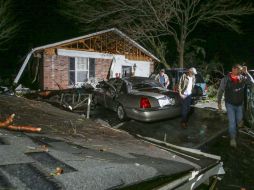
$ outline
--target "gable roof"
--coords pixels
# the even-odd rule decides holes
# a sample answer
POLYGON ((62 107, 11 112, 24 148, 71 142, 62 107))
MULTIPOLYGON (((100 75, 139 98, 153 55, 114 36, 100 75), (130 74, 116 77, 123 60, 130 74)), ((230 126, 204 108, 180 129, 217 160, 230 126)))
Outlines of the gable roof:
POLYGON ((98 35, 103 34, 109 32, 114 32, 120 36, 125 39, 129 42, 134 46, 139 49, 145 54, 157 61, 159 62, 160 60, 155 56, 139 44, 135 41, 122 32, 116 28, 110 28, 112 29, 108 29, 97 32, 82 36, 54 43, 42 46, 37 47, 33 49, 29 52, 20 69, 14 81, 15 84, 17 84, 28 62, 33 53, 37 51, 42 50, 49 48, 51 48, 69 43, 75 41, 77 41, 83 39, 92 37, 98 35))

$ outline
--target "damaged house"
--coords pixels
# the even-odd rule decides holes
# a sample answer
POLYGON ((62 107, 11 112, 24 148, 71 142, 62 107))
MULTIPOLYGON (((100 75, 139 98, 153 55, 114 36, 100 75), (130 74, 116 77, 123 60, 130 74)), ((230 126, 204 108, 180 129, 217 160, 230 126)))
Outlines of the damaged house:
POLYGON ((36 75, 35 79, 38 83, 41 90, 54 90, 65 89, 82 86, 87 81, 92 78, 103 80, 115 77, 126 77, 133 76, 148 77, 153 72, 155 63, 160 61, 156 57, 136 42, 117 29, 113 28, 111 29, 105 30, 87 35, 47 45, 35 48, 28 54, 18 74, 15 79, 14 83, 18 83, 22 74, 27 66, 28 62, 32 62, 33 71, 36 75))

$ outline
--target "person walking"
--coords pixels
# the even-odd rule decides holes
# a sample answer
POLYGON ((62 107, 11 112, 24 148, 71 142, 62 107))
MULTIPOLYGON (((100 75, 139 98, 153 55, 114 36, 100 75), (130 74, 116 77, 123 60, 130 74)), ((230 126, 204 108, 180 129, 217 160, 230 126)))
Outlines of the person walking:
POLYGON ((218 109, 222 111, 222 106, 221 102, 223 94, 224 94, 225 100, 225 105, 226 107, 229 124, 230 146, 237 148, 236 138, 237 128, 243 121, 243 115, 244 93, 246 84, 250 83, 254 83, 254 81, 252 77, 248 72, 246 65, 242 67, 241 65, 237 64, 232 67, 232 71, 221 80, 220 86, 218 90, 217 98, 218 104, 218 109))
POLYGON ((181 98, 182 102, 181 113, 182 120, 181 121, 181 126, 185 128, 187 127, 187 125, 188 117, 192 100, 192 92, 196 81, 195 76, 197 73, 196 69, 193 67, 189 69, 187 73, 182 75, 180 79, 180 81, 178 87, 179 94, 181 98))
POLYGON ((168 75, 166 74, 164 69, 161 69, 159 74, 156 75, 155 80, 157 80, 163 87, 168 88, 169 84, 170 84, 168 75))

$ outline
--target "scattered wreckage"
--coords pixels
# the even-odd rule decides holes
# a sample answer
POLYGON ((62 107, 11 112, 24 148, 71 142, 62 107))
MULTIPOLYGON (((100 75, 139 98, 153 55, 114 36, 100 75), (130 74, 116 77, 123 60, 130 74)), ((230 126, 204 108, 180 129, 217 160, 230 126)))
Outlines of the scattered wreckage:
POLYGON ((38 128, 30 126, 22 126, 18 125, 20 126, 12 125, 12 124, 14 120, 15 114, 11 114, 13 115, 8 116, 5 121, 1 122, 0 123, 0 128, 4 128, 4 129, 16 131, 31 132, 40 132, 41 130, 41 128, 38 128))

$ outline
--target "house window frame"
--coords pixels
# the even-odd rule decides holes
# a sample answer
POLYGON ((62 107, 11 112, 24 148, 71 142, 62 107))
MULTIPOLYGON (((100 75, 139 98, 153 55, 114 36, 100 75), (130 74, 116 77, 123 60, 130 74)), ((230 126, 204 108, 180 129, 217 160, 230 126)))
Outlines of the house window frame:
POLYGON ((74 60, 75 67, 73 68, 76 70, 71 70, 70 65, 69 66, 69 84, 70 86, 79 87, 86 83, 86 81, 82 82, 78 82, 78 72, 86 72, 87 74, 87 80, 89 80, 89 79, 90 70, 89 72, 90 67, 90 63, 89 58, 83 57, 69 57, 71 58, 69 59, 74 58, 75 62, 74 60), (83 70, 78 69, 78 59, 86 59, 87 61, 87 69, 83 69, 83 70), (75 82, 74 84, 70 84, 70 72, 74 72, 75 74, 75 82))

